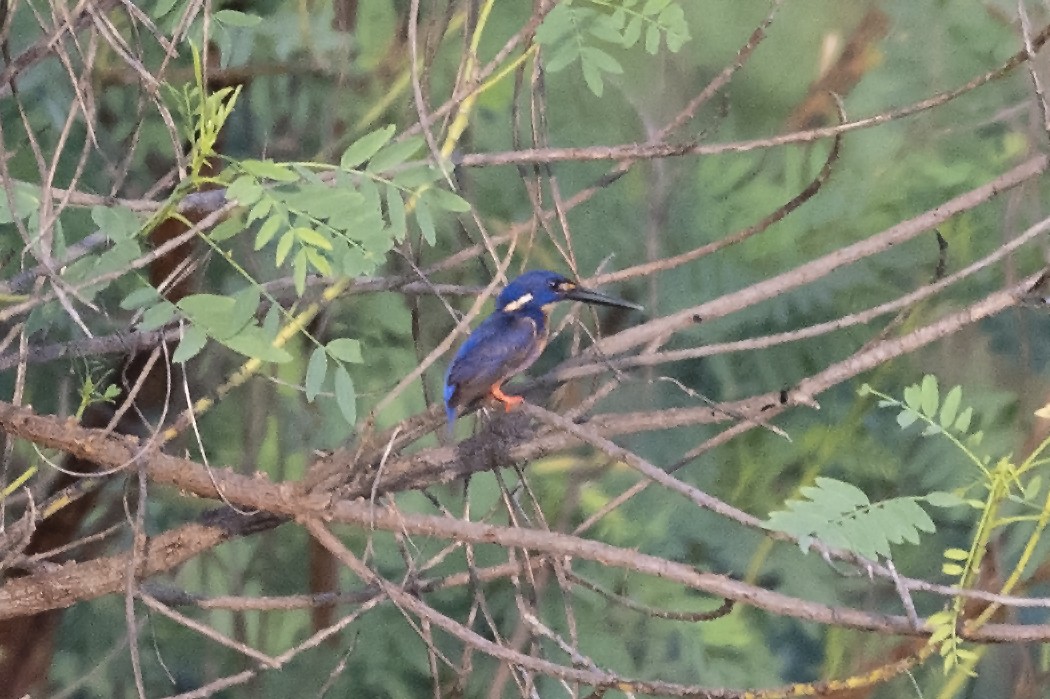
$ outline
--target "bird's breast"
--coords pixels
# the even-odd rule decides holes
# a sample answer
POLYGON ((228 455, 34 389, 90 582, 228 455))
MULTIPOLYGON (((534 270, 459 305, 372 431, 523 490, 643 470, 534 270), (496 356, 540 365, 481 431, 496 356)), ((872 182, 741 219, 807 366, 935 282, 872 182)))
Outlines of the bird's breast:
POLYGON ((532 325, 532 338, 527 352, 520 363, 512 369, 511 374, 516 374, 522 372, 534 363, 540 356, 544 350, 548 341, 549 335, 549 324, 544 320, 540 321, 529 316, 528 320, 532 325))

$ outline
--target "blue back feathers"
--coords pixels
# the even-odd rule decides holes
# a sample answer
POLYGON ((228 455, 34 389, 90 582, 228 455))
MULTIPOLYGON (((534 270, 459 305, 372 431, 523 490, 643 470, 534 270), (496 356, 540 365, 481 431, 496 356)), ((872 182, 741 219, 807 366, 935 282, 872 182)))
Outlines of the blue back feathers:
POLYGON ((563 275, 547 270, 532 270, 512 280, 497 297, 495 311, 478 325, 458 350, 446 372, 443 395, 450 428, 462 409, 467 409, 488 395, 502 402, 508 410, 521 399, 502 394, 500 386, 506 380, 529 367, 541 354, 547 342, 549 306, 564 299, 623 308, 641 309, 636 305, 581 287, 563 275))

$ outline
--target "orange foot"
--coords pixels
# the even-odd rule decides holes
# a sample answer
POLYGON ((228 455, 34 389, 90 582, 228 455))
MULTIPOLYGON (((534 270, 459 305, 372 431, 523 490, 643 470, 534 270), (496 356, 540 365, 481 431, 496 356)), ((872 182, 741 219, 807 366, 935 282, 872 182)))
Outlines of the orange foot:
POLYGON ((503 403, 506 412, 508 412, 523 402, 522 396, 508 395, 503 392, 499 384, 494 384, 491 389, 491 395, 496 399, 503 403))

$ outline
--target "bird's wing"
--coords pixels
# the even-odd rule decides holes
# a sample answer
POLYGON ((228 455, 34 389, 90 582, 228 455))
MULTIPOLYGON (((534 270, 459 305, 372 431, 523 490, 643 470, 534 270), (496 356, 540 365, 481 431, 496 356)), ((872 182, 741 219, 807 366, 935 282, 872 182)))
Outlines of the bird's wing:
POLYGON ((526 316, 498 314, 489 317, 474 330, 458 351, 447 372, 445 384, 445 399, 448 406, 465 406, 489 392, 492 386, 526 368, 534 359, 539 330, 536 321, 526 316))

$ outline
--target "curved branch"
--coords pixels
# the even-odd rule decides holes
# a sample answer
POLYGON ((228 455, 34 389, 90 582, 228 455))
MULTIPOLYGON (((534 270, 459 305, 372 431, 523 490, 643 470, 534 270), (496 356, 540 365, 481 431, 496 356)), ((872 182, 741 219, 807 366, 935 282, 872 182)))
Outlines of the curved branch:
POLYGON ((783 294, 787 290, 813 282, 841 268, 905 242, 963 212, 972 209, 1005 191, 1044 174, 1050 161, 1046 155, 1039 155, 1024 162, 989 183, 958 196, 911 219, 902 222, 879 233, 815 259, 786 272, 753 284, 739 291, 668 315, 604 338, 586 351, 582 356, 591 357, 619 354, 656 338, 662 338, 694 325, 700 319, 718 318, 783 294))

